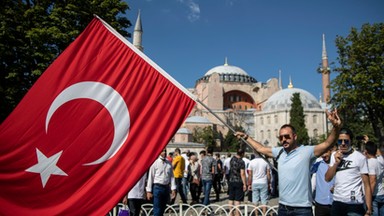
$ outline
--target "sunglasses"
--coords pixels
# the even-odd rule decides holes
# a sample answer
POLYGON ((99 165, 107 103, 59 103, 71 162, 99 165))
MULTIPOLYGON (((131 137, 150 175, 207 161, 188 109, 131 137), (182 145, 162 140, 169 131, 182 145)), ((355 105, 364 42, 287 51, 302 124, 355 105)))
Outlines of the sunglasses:
POLYGON ((286 140, 291 139, 291 136, 288 134, 283 134, 285 135, 280 135, 279 138, 280 141, 284 140, 282 139, 285 138, 286 140))
POLYGON ((345 145, 349 145, 350 144, 350 140, 348 139, 338 139, 337 143, 339 144, 337 145, 340 145, 344 142, 345 145))

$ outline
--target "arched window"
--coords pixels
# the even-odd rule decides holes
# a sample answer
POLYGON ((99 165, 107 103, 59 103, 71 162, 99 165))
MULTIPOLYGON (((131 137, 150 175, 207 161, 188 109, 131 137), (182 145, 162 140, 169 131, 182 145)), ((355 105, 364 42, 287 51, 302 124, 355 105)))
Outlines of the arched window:
POLYGON ((268 128, 267 133, 268 139, 271 139, 271 132, 268 128))
POLYGON ((274 115, 274 123, 277 124, 278 124, 278 116, 276 115, 274 115))
POLYGON ((318 131, 319 130, 315 129, 313 131, 313 136, 316 137, 318 136, 318 131))
POLYGON ((262 117, 260 117, 260 124, 263 125, 264 123, 264 118, 262 117))
POLYGON ((317 115, 313 115, 313 123, 316 124, 317 122, 317 115))
POLYGON ((267 124, 271 124, 270 116, 268 116, 267 119, 267 124))
POLYGON ((262 130, 261 129, 260 134, 261 140, 264 140, 264 131, 262 130))

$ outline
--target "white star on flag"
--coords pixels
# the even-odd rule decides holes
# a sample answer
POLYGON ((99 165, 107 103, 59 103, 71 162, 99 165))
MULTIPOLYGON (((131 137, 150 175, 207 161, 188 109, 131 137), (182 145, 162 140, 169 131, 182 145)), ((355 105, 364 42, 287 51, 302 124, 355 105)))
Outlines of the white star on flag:
POLYGON ((44 188, 51 175, 57 175, 68 176, 65 172, 58 167, 56 165, 63 151, 61 151, 50 157, 46 157, 40 150, 36 148, 37 160, 38 158, 38 163, 27 169, 26 171, 35 173, 39 173, 40 175, 43 187, 44 188))

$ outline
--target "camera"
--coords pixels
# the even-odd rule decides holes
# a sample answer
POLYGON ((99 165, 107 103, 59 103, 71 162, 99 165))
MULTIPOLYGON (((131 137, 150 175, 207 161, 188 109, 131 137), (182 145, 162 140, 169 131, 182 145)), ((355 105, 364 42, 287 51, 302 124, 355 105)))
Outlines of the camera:
POLYGON ((356 140, 364 140, 364 135, 359 135, 361 136, 356 136, 356 140))

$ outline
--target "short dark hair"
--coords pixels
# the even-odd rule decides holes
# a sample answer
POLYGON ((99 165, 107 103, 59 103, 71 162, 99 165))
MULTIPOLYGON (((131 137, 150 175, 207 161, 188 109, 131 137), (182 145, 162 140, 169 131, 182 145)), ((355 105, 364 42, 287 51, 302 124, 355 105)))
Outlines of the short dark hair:
POLYGON ((179 148, 177 148, 173 151, 176 152, 178 152, 180 155, 180 151, 181 152, 179 148))
POLYGON ((213 148, 211 147, 207 147, 207 152, 208 154, 212 154, 213 152, 213 148))
POLYGON ((244 156, 245 151, 243 150, 245 149, 239 148, 237 151, 237 155, 242 156, 244 156))
POLYGON ((340 134, 344 134, 349 135, 351 142, 353 139, 353 134, 351 130, 347 128, 342 128, 339 133, 340 134))
POLYGON ((281 126, 280 129, 280 130, 284 128, 290 128, 291 129, 293 134, 296 134, 296 129, 290 124, 285 124, 281 126))
POLYGON ((377 151, 377 146, 374 142, 370 141, 369 141, 365 144, 365 148, 368 154, 371 155, 375 156, 377 151))
POLYGON ((203 151, 200 151, 200 156, 201 154, 206 155, 206 151, 205 150, 201 150, 203 151))

